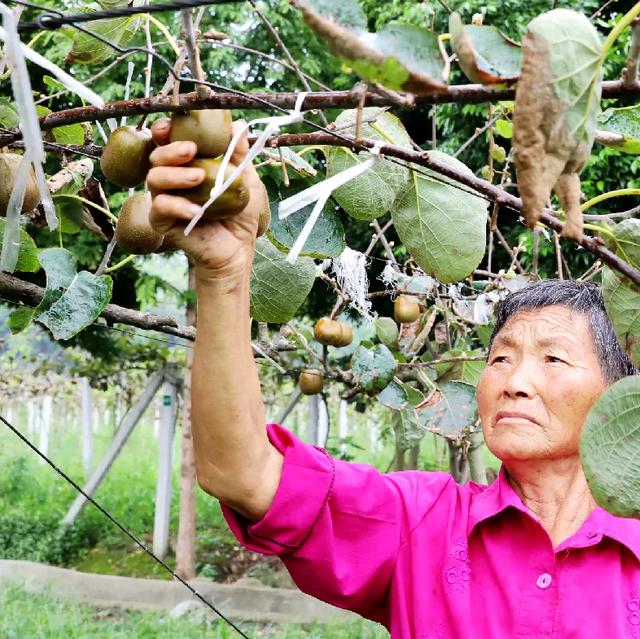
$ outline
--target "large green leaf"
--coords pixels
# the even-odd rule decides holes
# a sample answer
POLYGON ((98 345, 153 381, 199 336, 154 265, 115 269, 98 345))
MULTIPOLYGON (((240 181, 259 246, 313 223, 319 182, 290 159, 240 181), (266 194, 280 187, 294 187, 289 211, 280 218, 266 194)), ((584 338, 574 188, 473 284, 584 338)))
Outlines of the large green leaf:
POLYGON ((374 320, 374 326, 376 334, 380 342, 392 350, 397 350, 398 345, 399 331, 397 323, 391 317, 379 317, 374 320))
POLYGON ((522 59, 521 48, 494 27, 478 25, 464 25, 458 13, 454 12, 450 15, 449 24, 452 45, 460 66, 470 81, 486 84, 496 84, 516 81, 519 73, 522 59))
POLYGON ((55 339, 64 340, 69 339, 94 322, 110 301, 112 292, 112 278, 108 275, 97 276, 86 271, 81 271, 76 275, 67 289, 47 310, 35 316, 36 320, 49 328, 55 339))
POLYGON ((632 154, 640 154, 640 105, 618 108, 610 108, 603 112, 598 118, 597 127, 602 130, 623 136, 623 141, 621 145, 616 144, 615 148, 624 152, 632 154))
MULTIPOLYGON (((379 160, 371 169, 335 190, 333 196, 343 209, 353 218, 369 221, 387 213, 409 180, 410 170, 390 160, 379 160)), ((363 112, 363 120, 376 120, 362 125, 362 136, 369 139, 377 140, 410 149, 411 145, 409 136, 398 118, 377 108, 365 108, 363 112)), ((327 176, 330 177, 368 159, 371 155, 366 152, 356 154, 344 147, 331 147, 325 150, 327 157, 327 176)), ((356 110, 349 110, 341 113, 336 122, 336 126, 347 133, 353 134, 355 129, 356 110)))
POLYGON ((37 257, 46 274, 46 286, 44 294, 39 304, 33 309, 20 308, 12 313, 9 323, 12 333, 18 333, 27 328, 33 319, 38 317, 42 313, 49 309, 52 304, 59 299, 72 282, 76 274, 76 261, 74 257, 68 250, 58 247, 41 250, 37 257))
MULTIPOLYGON (((69 64, 98 64, 113 60, 114 48, 85 32, 75 31, 72 44, 65 61, 69 64)), ((141 23, 140 19, 134 15, 120 18, 107 19, 91 22, 88 30, 102 37, 117 46, 125 46, 132 39, 141 23)))
POLYGON ((451 439, 460 439, 474 424, 477 418, 477 406, 474 386, 460 381, 453 381, 442 384, 430 399, 427 405, 421 406, 416 409, 419 423, 429 431, 451 439))
MULTIPOLYGON (((453 182, 421 169, 412 172, 412 178, 402 194, 391 210, 393 222, 400 238, 421 268, 428 274, 443 282, 454 282, 463 279, 477 267, 484 256, 486 239, 487 202, 480 197, 454 186, 453 182)), ((438 151, 430 151, 431 156, 471 175, 471 170, 454 158, 438 151)))
POLYGON ((382 344, 377 344, 370 348, 360 345, 354 352, 351 362, 351 368, 357 381, 366 392, 374 393, 383 390, 392 380, 395 374, 397 367, 397 363, 390 350, 382 344))
POLYGON ((384 56, 381 63, 370 59, 351 60, 351 67, 362 77, 371 82, 376 82, 395 90, 413 90, 410 70, 415 70, 440 82, 444 64, 438 42, 438 36, 433 32, 418 26, 398 23, 389 23, 380 32, 363 34, 359 38, 373 50, 384 56))
POLYGON ((632 285, 628 279, 618 275, 610 269, 605 267, 602 273, 602 291, 608 316, 611 320, 617 338, 636 366, 640 366, 640 291, 632 285))
MULTIPOLYGON (((272 215, 268 233, 269 239, 283 251, 288 252, 292 248, 311 212, 314 206, 314 202, 282 220, 278 216, 278 205, 281 200, 307 188, 307 184, 298 182, 289 189, 282 188, 278 191, 270 190, 270 203, 272 215)), ((322 259, 339 256, 346 246, 344 228, 339 218, 334 211, 334 204, 329 202, 324 207, 300 255, 305 255, 318 259, 322 259)))
MULTIPOLYGON (((37 256, 37 248, 32 238, 22 229, 20 229, 20 245, 15 270, 21 272, 36 272, 40 269, 37 256)), ((4 233, 6 222, 5 218, 0 218, 0 246, 4 238, 4 233)))
POLYGON ((617 381, 595 402, 586 420, 580 444, 580 451, 583 468, 592 494, 600 506, 617 516, 640 518, 640 376, 630 376, 617 381))
POLYGON ((14 102, 9 98, 5 96, 0 96, 0 126, 9 129, 17 127, 19 125, 20 121, 14 102))
POLYGON ((261 322, 282 323, 291 320, 308 295, 314 283, 316 270, 313 260, 307 257, 299 257, 294 265, 286 262, 286 255, 275 247, 267 238, 262 237, 257 240, 253 267, 250 293, 251 315, 255 320, 261 322))
POLYGON ((341 0, 298 0, 297 5, 301 10, 307 25, 326 41, 331 51, 349 61, 350 66, 368 82, 377 82, 393 90, 402 90, 417 94, 430 93, 447 89, 441 77, 444 63, 436 34, 421 27, 390 22, 378 33, 366 33, 366 21, 352 0, 346 3, 341 0))
POLYGON ((401 382, 394 378, 375 398, 386 407, 396 410, 402 410, 408 407, 414 408, 424 400, 423 394, 418 390, 406 383, 401 382))

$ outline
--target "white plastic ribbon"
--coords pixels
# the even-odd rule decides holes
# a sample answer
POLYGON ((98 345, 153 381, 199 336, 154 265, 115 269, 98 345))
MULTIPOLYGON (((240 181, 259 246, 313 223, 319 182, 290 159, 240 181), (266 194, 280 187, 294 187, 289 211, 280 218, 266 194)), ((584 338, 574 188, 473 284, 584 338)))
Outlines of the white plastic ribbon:
POLYGON ((323 208, 334 190, 367 171, 380 159, 380 150, 384 143, 378 140, 370 151, 370 157, 362 163, 355 165, 280 202, 278 211, 279 219, 284 219, 302 208, 309 205, 315 201, 316 203, 303 228, 286 258, 287 262, 292 263, 296 261, 316 223, 323 208))
POLYGON ((354 250, 347 246, 341 254, 333 260, 333 267, 339 287, 351 300, 351 306, 353 307, 368 320, 371 321, 371 301, 368 297, 368 293, 369 283, 366 271, 367 257, 362 253, 354 250))
POLYGON ((204 214, 205 210, 219 197, 223 194, 242 173, 247 166, 262 152, 269 137, 278 132, 281 127, 303 121, 303 115, 301 109, 308 92, 300 92, 297 97, 293 110, 288 115, 259 118, 250 121, 239 127, 230 143, 222 160, 217 174, 215 183, 210 193, 209 199, 202 207, 200 213, 193 217, 185 229, 184 234, 188 235, 204 214), (248 129, 257 124, 266 124, 266 128, 255 141, 250 150, 241 163, 237 165, 226 180, 224 178, 226 171, 239 140, 248 129))

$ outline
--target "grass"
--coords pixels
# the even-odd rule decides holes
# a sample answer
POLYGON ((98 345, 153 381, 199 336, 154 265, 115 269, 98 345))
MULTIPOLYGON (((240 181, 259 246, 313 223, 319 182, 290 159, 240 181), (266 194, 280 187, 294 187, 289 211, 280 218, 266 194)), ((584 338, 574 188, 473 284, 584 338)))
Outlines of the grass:
MULTIPOLYGON (((231 639, 240 636, 233 629, 218 621, 197 621, 186 618, 172 619, 167 613, 122 611, 113 609, 99 610, 88 606, 69 603, 47 594, 34 595, 15 587, 0 589, 0 638, 7 639, 86 639, 173 639, 231 639)), ((350 623, 276 625, 272 624, 241 624, 242 630, 251 638, 310 639, 381 639, 389 635, 380 625, 358 620, 350 623)))

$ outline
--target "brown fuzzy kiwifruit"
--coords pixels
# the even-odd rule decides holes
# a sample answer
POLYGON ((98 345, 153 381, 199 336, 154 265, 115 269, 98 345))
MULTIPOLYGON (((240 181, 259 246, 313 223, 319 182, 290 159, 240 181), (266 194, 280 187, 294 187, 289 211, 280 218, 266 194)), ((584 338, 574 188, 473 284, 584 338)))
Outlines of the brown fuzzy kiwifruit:
MULTIPOLYGON (((224 193, 223 193, 205 210, 204 219, 217 220, 229 218, 241 212, 248 204, 250 195, 249 190, 245 185, 242 176, 239 176, 224 193)), ((205 179, 200 185, 186 189, 178 189, 166 191, 170 194, 184 197, 202 206, 208 201, 218 173, 222 158, 197 158, 182 166, 192 168, 202 168, 205 172, 205 179)), ((235 165, 229 164, 225 172, 225 179, 230 175, 235 165)))
POLYGON ((314 395, 320 393, 323 389, 324 385, 322 373, 316 369, 305 369, 300 373, 298 382, 301 392, 306 395, 314 395))
POLYGON ((420 309, 418 301, 414 297, 401 295, 395 300, 394 307, 394 319, 399 323, 411 323, 417 320, 420 313, 420 309))
POLYGON ((170 141, 190 141, 195 142, 198 148, 197 157, 204 158, 214 158, 224 154, 232 138, 232 119, 230 110, 212 109, 191 111, 185 113, 176 112, 172 114, 171 123, 170 141))
POLYGON ((138 129, 132 126, 121 126, 112 132, 103 151, 100 161, 102 171, 108 180, 121 187, 132 188, 143 183, 151 167, 149 157, 155 146, 149 129, 145 128, 138 129))
POLYGON ((344 347, 349 345, 353 340, 353 333, 351 325, 349 323, 341 321, 337 321, 340 327, 340 337, 333 345, 337 347, 344 347))
POLYGON ((348 345, 352 342, 353 334, 351 326, 346 322, 339 321, 324 317, 317 321, 314 327, 314 335, 317 341, 325 345, 331 345, 337 347, 343 347, 348 345))
MULTIPOLYGON (((23 156, 15 153, 0 153, 0 215, 5 217, 11 193, 13 189, 18 168, 23 159, 23 156)), ((40 196, 36 181, 35 174, 32 165, 29 170, 29 174, 23 204, 21 210, 22 213, 28 213, 37 207, 40 202, 40 196)))
POLYGON ((116 242, 121 249, 131 254, 142 255, 156 252, 163 244, 164 236, 153 229, 149 222, 149 214, 151 207, 151 197, 149 193, 133 195, 125 201, 121 209, 115 229, 116 242))

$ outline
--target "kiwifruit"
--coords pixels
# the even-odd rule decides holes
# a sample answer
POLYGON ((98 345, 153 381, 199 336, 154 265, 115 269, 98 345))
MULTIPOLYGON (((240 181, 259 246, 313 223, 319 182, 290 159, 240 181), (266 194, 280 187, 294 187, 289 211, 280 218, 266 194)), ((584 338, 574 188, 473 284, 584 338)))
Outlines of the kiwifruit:
MULTIPOLYGON (((0 216, 5 216, 19 166, 24 156, 14 153, 0 153, 0 216)), ((35 174, 32 165, 29 169, 29 175, 21 212, 28 213, 37 207, 40 202, 40 196, 36 181, 35 174)))
POLYGON ((340 341, 342 331, 338 322, 327 317, 323 317, 317 321, 314 327, 314 336, 317 341, 324 345, 335 345, 336 342, 340 341))
MULTIPOLYGON (((240 175, 223 194, 207 207, 204 215, 204 219, 215 220, 230 218, 241 212, 248 205, 250 194, 240 175)), ((199 205, 204 205, 208 200, 216 179, 222 158, 197 158, 182 166, 193 168, 201 168, 205 170, 205 179, 200 185, 186 189, 179 189, 168 191, 169 194, 185 197, 199 205)), ((235 165, 229 164, 225 172, 225 180, 230 175, 235 165)))
POLYGON ((331 345, 337 347, 343 347, 348 345, 352 342, 353 334, 351 326, 346 322, 339 321, 324 317, 317 321, 314 327, 314 335, 317 341, 325 345, 331 345))
POLYGON ((142 255, 156 252, 162 245, 164 236, 153 229, 149 222, 149 213, 151 206, 151 197, 149 193, 133 195, 127 199, 122 206, 116 225, 115 232, 116 241, 119 247, 128 253, 136 255, 142 255))
POLYGON ((324 386, 322 373, 316 369, 305 369, 300 373, 298 382, 301 392, 306 395, 314 395, 320 393, 323 389, 324 386))
POLYGON ((262 236, 268 229, 270 225, 271 221, 271 213, 270 204, 267 191, 263 188, 263 204, 259 216, 257 233, 257 237, 262 236))
POLYGON ((394 319, 399 323, 412 323, 419 317, 420 311, 418 302, 414 297, 410 296, 401 295, 395 300, 394 307, 394 319))
POLYGON ((204 158, 214 158, 224 154, 232 138, 232 119, 230 110, 211 109, 192 111, 185 113, 173 112, 171 119, 170 141, 194 141, 198 148, 197 157, 204 158))
POLYGON ((121 126, 112 132, 103 151, 100 162, 102 171, 107 179, 120 187, 132 188, 143 183, 150 169, 150 162, 149 157, 155 146, 149 129, 145 128, 139 129, 132 126, 121 126))

